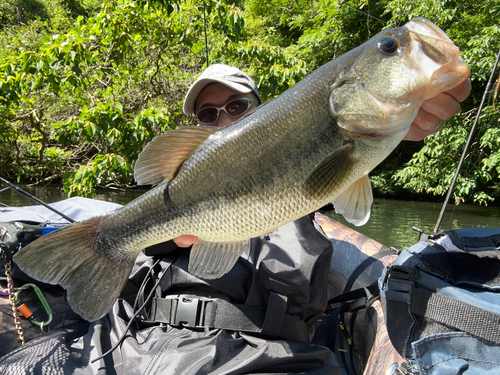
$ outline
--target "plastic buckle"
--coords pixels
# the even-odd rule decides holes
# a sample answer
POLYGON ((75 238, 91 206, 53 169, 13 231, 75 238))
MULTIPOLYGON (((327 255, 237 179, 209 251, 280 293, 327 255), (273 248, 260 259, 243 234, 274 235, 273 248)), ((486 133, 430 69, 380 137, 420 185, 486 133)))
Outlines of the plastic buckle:
POLYGON ((208 302, 212 301, 212 299, 189 296, 180 295, 175 298, 177 301, 177 305, 174 322, 171 324, 175 326, 180 326, 188 328, 200 328, 205 327, 205 312, 206 306, 208 302))
POLYGON ((359 310, 366 307, 367 301, 368 299, 365 297, 361 297, 351 302, 349 306, 349 311, 352 312, 359 310))

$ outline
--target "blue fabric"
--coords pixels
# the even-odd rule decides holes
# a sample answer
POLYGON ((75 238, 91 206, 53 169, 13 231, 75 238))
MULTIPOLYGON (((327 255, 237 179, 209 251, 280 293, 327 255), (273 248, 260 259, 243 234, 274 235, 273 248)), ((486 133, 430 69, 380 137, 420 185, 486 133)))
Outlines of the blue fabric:
POLYGON ((430 274, 417 270, 417 276, 415 280, 415 285, 422 289, 471 304, 487 311, 500 315, 500 293, 493 292, 494 289, 498 290, 498 287, 491 287, 477 283, 474 288, 469 285, 461 285, 458 287, 430 274))
POLYGON ((451 375, 500 374, 500 347, 487 340, 497 341, 497 335, 489 335, 499 332, 498 318, 500 314, 500 261, 500 228, 475 228, 473 229, 446 231, 406 249, 391 267, 386 269, 379 281, 389 335, 397 351, 413 366, 412 371, 424 375, 451 375), (447 298, 448 306, 454 306, 453 311, 439 305, 439 295, 447 298), (474 316, 471 307, 490 313, 481 318, 474 316), (433 293, 433 297, 427 301, 422 300, 422 292, 433 293), (454 305, 450 303, 450 299, 455 301, 454 305))
POLYGON ((497 375, 500 371, 500 347, 496 346, 490 346, 479 340, 463 332, 453 332, 429 336, 412 343, 413 350, 415 354, 415 363, 421 375, 497 375))

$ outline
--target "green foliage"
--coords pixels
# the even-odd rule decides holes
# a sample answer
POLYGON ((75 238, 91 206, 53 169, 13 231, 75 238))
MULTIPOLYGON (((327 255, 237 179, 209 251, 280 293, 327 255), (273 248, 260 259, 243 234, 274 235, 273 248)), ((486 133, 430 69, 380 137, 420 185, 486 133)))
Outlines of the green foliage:
MULTIPOLYGON (((441 26, 461 49, 461 54, 470 67, 473 90, 470 97, 462 106, 462 113, 446 122, 445 129, 436 135, 425 139, 425 143, 421 150, 415 154, 409 162, 395 174, 393 180, 396 185, 407 189, 412 192, 440 195, 446 194, 451 182, 476 115, 479 104, 485 89, 485 85, 490 76, 496 56, 500 48, 500 4, 496 1, 463 2, 459 1, 429 1, 409 2, 397 0, 387 2, 387 9, 392 15, 391 23, 397 23, 402 17, 411 18, 418 15, 426 17, 441 26)), ((480 116, 474 142, 465 160, 455 187, 453 194, 456 203, 467 200, 486 204, 500 196, 498 185, 500 155, 497 140, 499 121, 499 116, 486 107, 480 116)))
MULTIPOLYGON (((364 42, 384 28, 400 25, 414 17, 426 17, 445 30, 460 48, 463 58, 470 64, 473 90, 460 115, 446 122, 444 131, 421 142, 404 142, 373 174, 373 187, 389 194, 446 194, 473 122, 497 53, 500 48, 500 3, 495 0, 421 0, 417 1, 387 0, 376 2, 364 0, 241 0, 235 3, 218 0, 208 0, 203 4, 189 0, 4 0, 0 5, 0 141, 0 175, 19 181, 62 181, 68 195, 94 195, 96 186, 132 184, 133 163, 144 146, 154 135, 175 126, 192 123, 182 112, 182 100, 190 84, 205 66, 205 10, 210 63, 223 62, 237 66, 253 76, 264 100, 275 97, 296 83, 313 70, 364 42)), ((500 130, 499 115, 487 107, 481 115, 477 133, 458 180, 454 195, 456 202, 469 200, 486 203, 500 196, 500 130)))
POLYGON ((68 196, 76 195, 79 196, 95 196, 95 187, 98 185, 106 185, 109 181, 124 180, 128 179, 131 171, 131 165, 124 158, 119 155, 113 154, 99 154, 94 159, 85 165, 81 165, 76 172, 66 172, 64 175, 64 189, 68 196))
POLYGON ((254 20, 251 24, 249 32, 259 39, 265 38, 273 44, 286 48, 289 55, 301 59, 307 64, 310 71, 360 45, 380 30, 384 24, 380 21, 369 18, 353 9, 360 9, 364 12, 374 14, 381 18, 379 13, 383 10, 378 3, 373 3, 362 1, 337 1, 325 0, 313 1, 307 0, 295 2, 282 1, 266 2, 259 0, 248 0, 247 10, 254 20))
MULTIPOLYGON (((471 124, 471 120, 475 117, 476 112, 472 111, 456 119, 449 120, 447 127, 435 135, 426 138, 424 147, 408 162, 406 167, 397 172, 392 178, 410 191, 430 193, 437 195, 446 195, 469 135, 470 128, 462 127, 461 123, 471 124)), ((500 115, 491 113, 491 109, 487 107, 482 113, 479 120, 480 125, 475 139, 465 160, 454 191, 454 198, 457 203, 467 199, 484 204, 492 201, 499 196, 498 182, 500 175, 500 115)))
MULTIPOLYGON (((1 173, 19 180, 44 181, 63 178, 65 190, 69 195, 94 195, 96 185, 131 183, 132 165, 145 144, 161 131, 189 121, 181 111, 181 101, 193 75, 202 65, 193 62, 191 51, 203 49, 199 40, 201 12, 194 4, 154 1, 135 2, 125 0, 105 1, 99 12, 91 17, 77 16, 73 26, 66 32, 40 36, 30 49, 16 45, 0 61, 0 125, 5 147, 0 148, 3 160, 8 160, 1 173), (52 162, 50 155, 59 155, 59 163, 52 162)), ((207 13, 212 18, 221 41, 229 45, 239 39, 244 22, 233 7, 220 2, 208 2, 207 13)), ((31 28, 19 28, 19 40, 26 38, 31 28)))
MULTIPOLYGON (((47 31, 65 30, 71 26, 71 11, 66 0, 3 0, 0 3, 0 30, 14 27, 15 28, 20 24, 25 25, 36 20, 40 22, 40 26, 47 31)), ((81 12, 84 13, 85 9, 80 7, 81 12)))
POLYGON ((304 61, 295 57, 285 49, 254 41, 247 41, 231 48, 219 48, 214 51, 217 60, 224 61, 230 65, 247 67, 246 72, 253 77, 262 99, 266 101, 280 94, 303 78, 308 72, 304 61))

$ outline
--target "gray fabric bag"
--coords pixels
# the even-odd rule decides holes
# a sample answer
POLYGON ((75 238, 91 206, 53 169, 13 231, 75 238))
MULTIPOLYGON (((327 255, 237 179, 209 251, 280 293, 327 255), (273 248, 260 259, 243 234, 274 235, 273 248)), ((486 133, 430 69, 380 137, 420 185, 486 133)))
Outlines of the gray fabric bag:
POLYGON ((406 361, 406 367, 413 373, 432 375, 455 375, 498 374, 500 363, 500 228, 474 228, 445 231, 402 252, 396 262, 385 271, 379 281, 379 285, 388 332, 394 347, 406 361))

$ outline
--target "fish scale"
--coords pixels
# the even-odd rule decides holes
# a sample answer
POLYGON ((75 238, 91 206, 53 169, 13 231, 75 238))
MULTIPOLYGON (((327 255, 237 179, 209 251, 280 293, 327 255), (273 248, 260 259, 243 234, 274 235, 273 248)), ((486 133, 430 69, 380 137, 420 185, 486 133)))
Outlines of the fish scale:
POLYGON ((202 279, 218 278, 232 268, 251 238, 264 235, 331 202, 348 221, 360 226, 369 219, 372 196, 368 173, 391 153, 406 134, 422 102, 456 85, 468 77, 468 67, 459 56, 458 49, 442 30, 425 19, 414 19, 402 27, 383 31, 362 45, 318 69, 277 98, 263 105, 245 117, 224 128, 182 127, 157 136, 145 147, 136 163, 134 172, 138 184, 160 185, 114 213, 73 224, 44 236, 19 251, 13 259, 24 272, 41 281, 61 285, 68 290, 68 300, 73 310, 88 320, 96 320, 108 312, 124 286, 135 259, 143 248, 186 234, 196 235, 198 239, 190 251, 189 272, 202 279))

